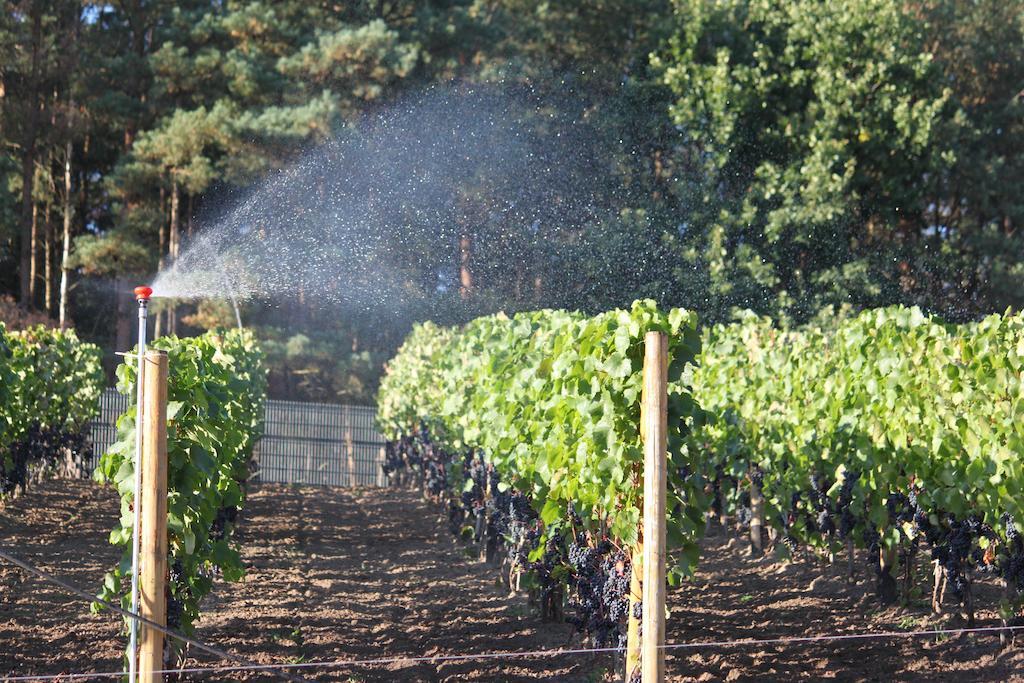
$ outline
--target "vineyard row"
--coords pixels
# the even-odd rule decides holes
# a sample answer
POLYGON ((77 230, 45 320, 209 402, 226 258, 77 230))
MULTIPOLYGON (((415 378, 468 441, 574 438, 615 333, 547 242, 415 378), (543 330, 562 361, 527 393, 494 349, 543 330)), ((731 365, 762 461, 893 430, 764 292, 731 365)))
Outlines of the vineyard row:
POLYGON ((712 516, 733 516, 749 531, 752 551, 813 552, 828 557, 867 548, 883 603, 911 591, 917 554, 927 552, 935 565, 934 605, 947 588, 973 622, 972 581, 981 573, 1001 577, 1007 592, 1001 610, 1007 621, 1019 610, 1024 581, 1024 549, 1018 525, 1024 483, 1020 385, 1024 351, 1024 317, 1005 315, 966 325, 949 325, 909 308, 880 309, 798 330, 782 330, 755 315, 698 332, 694 316, 679 309, 663 312, 647 301, 593 317, 558 311, 489 316, 455 329, 426 323, 415 328, 390 364, 379 395, 379 424, 390 443, 386 468, 394 478, 412 470, 428 493, 446 506, 453 531, 478 541, 486 558, 504 554, 510 584, 531 587, 545 615, 554 617, 564 603, 573 608, 572 620, 597 645, 625 645, 639 615, 637 593, 643 478, 639 409, 643 334, 652 329, 669 333, 669 542, 675 561, 670 582, 694 570, 698 559, 697 543, 712 516), (906 578, 901 589, 895 580, 901 564, 906 578))

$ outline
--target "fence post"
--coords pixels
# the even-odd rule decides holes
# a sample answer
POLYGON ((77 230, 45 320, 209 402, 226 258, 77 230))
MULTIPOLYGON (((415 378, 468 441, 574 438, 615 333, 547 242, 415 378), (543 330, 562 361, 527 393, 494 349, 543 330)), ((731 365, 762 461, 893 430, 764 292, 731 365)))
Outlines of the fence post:
POLYGON ((667 442, 667 334, 660 332, 648 332, 645 337, 645 351, 643 373, 643 389, 642 432, 644 445, 643 566, 642 601, 642 646, 641 669, 643 683, 662 683, 665 673, 665 650, 666 552, 667 442))
POLYGON ((344 435, 345 447, 347 456, 348 480, 348 484, 351 488, 359 484, 357 476, 356 465, 354 454, 354 445, 351 425, 345 431, 344 435))
POLYGON ((385 446, 380 446, 378 450, 375 470, 376 472, 376 480, 377 486, 382 487, 386 486, 387 482, 384 473, 383 467, 386 457, 386 450, 385 446))
MULTIPOLYGON (((140 615, 166 627, 166 603, 165 586, 167 563, 167 398, 168 357, 165 351, 148 350, 144 356, 142 473, 140 547, 140 615)), ((142 623, 139 653, 139 680, 144 683, 157 683, 163 680, 162 674, 154 673, 163 669, 163 634, 142 623)))

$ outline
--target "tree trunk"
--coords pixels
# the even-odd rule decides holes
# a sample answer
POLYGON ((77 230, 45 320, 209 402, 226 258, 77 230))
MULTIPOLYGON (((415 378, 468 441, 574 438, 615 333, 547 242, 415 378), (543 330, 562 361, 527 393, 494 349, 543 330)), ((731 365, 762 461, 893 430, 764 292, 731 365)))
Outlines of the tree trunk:
POLYGON ((460 278, 460 295, 463 300, 467 299, 471 292, 473 284, 472 275, 470 268, 470 259, 472 243, 470 236, 466 234, 460 235, 459 244, 460 278))
POLYGON ((933 580, 932 603, 932 611, 936 614, 941 614, 943 610, 942 606, 945 590, 945 574, 944 569, 937 559, 933 563, 933 580))
POLYGON ((55 234, 52 218, 50 204, 47 204, 45 219, 45 230, 43 255, 44 261, 44 305, 47 315, 52 317, 53 313, 53 246, 55 234))
MULTIPOLYGON (((166 264, 168 224, 161 221, 158 233, 158 269, 163 270, 166 264)), ((159 192, 159 205, 162 217, 166 209, 166 194, 165 189, 161 186, 159 192)))
POLYGON ((896 564, 897 557, 895 548, 887 548, 883 546, 879 550, 879 570, 876 590, 879 600, 884 605, 895 604, 897 596, 897 584, 893 574, 896 564))
POLYGON ((63 330, 68 324, 68 315, 69 305, 68 298, 70 269, 69 265, 70 257, 72 212, 71 195, 71 163, 73 148, 70 138, 66 143, 65 152, 63 212, 63 229, 59 313, 59 324, 63 330))
POLYGON ((38 275, 38 254, 39 250, 38 227, 38 203, 33 200, 31 211, 30 246, 29 277, 29 298, 33 308, 36 304, 36 286, 38 275))
POLYGON ((42 3, 32 3, 32 53, 29 80, 26 96, 28 103, 27 127, 22 143, 21 169, 22 183, 22 196, 20 242, 20 280, 19 299, 23 306, 32 307, 34 303, 32 299, 34 284, 31 277, 33 260, 32 251, 34 246, 32 238, 33 228, 33 203, 35 165, 37 149, 37 138, 39 125, 38 78, 39 49, 42 38, 42 3))
POLYGON ((908 605, 912 598, 911 594, 915 581, 915 564, 917 552, 917 540, 912 540, 907 552, 904 570, 902 590, 903 598, 908 605))
POLYGON ((973 583, 969 574, 965 578, 965 585, 962 603, 963 607, 963 617, 968 628, 972 628, 976 625, 973 595, 973 583))
MULTIPOLYGON (((170 216, 169 237, 168 243, 169 249, 169 263, 173 266, 179 256, 180 236, 179 203, 180 201, 178 183, 176 173, 172 169, 171 176, 170 216)), ((172 335, 177 334, 177 323, 176 306, 172 303, 168 308, 168 333, 172 335)))
POLYGON ((1001 625, 1005 630, 1000 630, 1000 644, 1003 648, 1009 646, 1013 640, 1014 631, 1008 628, 1010 624, 1010 618, 1012 614, 1012 606, 1015 602, 1016 592, 1013 588, 1008 580, 1004 578, 1001 582, 1003 597, 1005 603, 1005 607, 1001 607, 1001 625))

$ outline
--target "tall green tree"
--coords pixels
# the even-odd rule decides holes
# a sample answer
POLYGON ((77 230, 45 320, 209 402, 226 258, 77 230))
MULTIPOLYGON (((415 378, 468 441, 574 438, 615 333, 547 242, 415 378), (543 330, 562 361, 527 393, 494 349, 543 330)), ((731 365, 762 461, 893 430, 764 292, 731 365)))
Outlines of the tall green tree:
POLYGON ((59 93, 66 92, 72 55, 69 49, 77 29, 79 4, 69 0, 46 2, 39 0, 26 0, 7 4, 0 20, 0 53, 3 57, 0 69, 0 118, 6 150, 18 163, 17 185, 20 201, 17 236, 18 240, 19 300, 24 306, 33 307, 34 280, 32 276, 36 268, 38 216, 36 201, 36 179, 40 165, 45 164, 51 146, 56 142, 62 127, 57 120, 67 113, 60 111, 59 93))
POLYGON ((927 45, 952 92, 952 98, 958 108, 955 116, 940 133, 955 150, 955 163, 935 172, 928 219, 935 227, 922 248, 912 255, 924 284, 934 290, 942 286, 938 307, 967 316, 1024 305, 1024 204, 1020 188, 1024 172, 1024 2, 935 0, 916 7, 916 14, 925 26, 927 45))
POLYGON ((929 46, 924 25, 905 4, 881 0, 766 2, 759 0, 680 0, 676 5, 678 29, 655 61, 675 96, 669 112, 686 140, 675 160, 676 191, 688 212, 685 227, 689 257, 705 267, 712 309, 739 305, 806 315, 821 303, 842 302, 867 305, 915 296, 914 275, 907 257, 935 227, 930 215, 931 184, 955 163, 955 150, 943 135, 956 120, 955 103, 929 46))

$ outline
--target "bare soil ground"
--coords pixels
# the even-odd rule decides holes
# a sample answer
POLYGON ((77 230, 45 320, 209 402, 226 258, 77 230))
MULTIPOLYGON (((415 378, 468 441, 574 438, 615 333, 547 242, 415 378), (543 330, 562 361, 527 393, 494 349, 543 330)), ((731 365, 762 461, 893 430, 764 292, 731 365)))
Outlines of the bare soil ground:
MULTIPOLYGON (((523 597, 511 596, 499 586, 495 568, 479 564, 451 538, 437 510, 410 491, 322 489, 266 486, 252 490, 239 532, 248 573, 243 583, 217 584, 198 629, 198 639, 262 663, 307 662, 551 649, 579 645, 567 625, 543 623, 530 612, 523 597)), ((813 562, 780 563, 748 557, 746 549, 720 532, 706 540, 702 567, 692 582, 670 592, 669 643, 929 628, 943 622, 929 614, 926 604, 880 609, 871 595, 869 580, 847 586, 844 561, 824 568, 813 562)), ((681 649, 669 652, 668 671, 672 681, 705 680, 997 681, 1024 680, 1024 647, 1001 650, 996 635, 912 638, 745 647, 681 649)), ((90 615, 87 605, 0 562, 0 675, 117 671, 120 667, 120 619, 109 614, 90 615)), ((113 493, 87 482, 47 482, 0 511, 0 546, 93 592, 120 552, 105 542, 118 510, 113 493)), ((316 681, 609 681, 610 656, 566 655, 534 659, 419 662, 311 668, 298 673, 316 681)), ((186 680, 281 680, 271 672, 187 674, 186 680)), ((982 590, 978 625, 995 625, 994 597, 982 590)))
MULTIPOLYGON (((901 632, 962 628, 966 626, 950 598, 945 606, 948 613, 937 617, 930 610, 930 593, 906 606, 881 607, 874 595, 874 576, 862 554, 858 554, 854 584, 848 586, 845 557, 840 556, 832 566, 811 558, 790 562, 750 557, 746 543, 719 528, 704 541, 700 567, 693 580, 670 592, 670 616, 667 626, 667 643, 782 638, 880 632, 901 632)), ((673 681, 835 680, 852 681, 1024 681, 1024 632, 1018 632, 1015 647, 1000 648, 998 633, 919 637, 894 637, 751 647, 741 646, 669 650, 666 667, 673 681)), ((999 627, 996 609, 1001 594, 991 582, 975 585, 976 627, 999 627)), ((930 590, 930 563, 921 556, 915 584, 923 591, 930 590)))
MULTIPOLYGON (((204 608, 197 639, 261 663, 328 661, 564 648, 573 633, 567 624, 545 624, 529 613, 522 597, 511 597, 497 585, 494 570, 471 560, 439 521, 438 511, 409 491, 327 489, 267 486, 252 490, 238 533, 248 574, 241 584, 218 583, 204 608)), ((119 618, 109 614, 89 615, 87 605, 0 562, 0 675, 116 671, 120 669, 119 618)), ((120 552, 105 542, 117 516, 117 500, 111 492, 84 481, 45 483, 0 511, 0 545, 36 566, 65 577, 85 590, 95 591, 120 552)), ((313 668, 297 672, 311 681, 483 681, 584 680, 596 664, 592 655, 507 661, 497 660, 313 668)), ((281 680, 271 673, 221 673, 185 676, 197 680, 281 680)))

